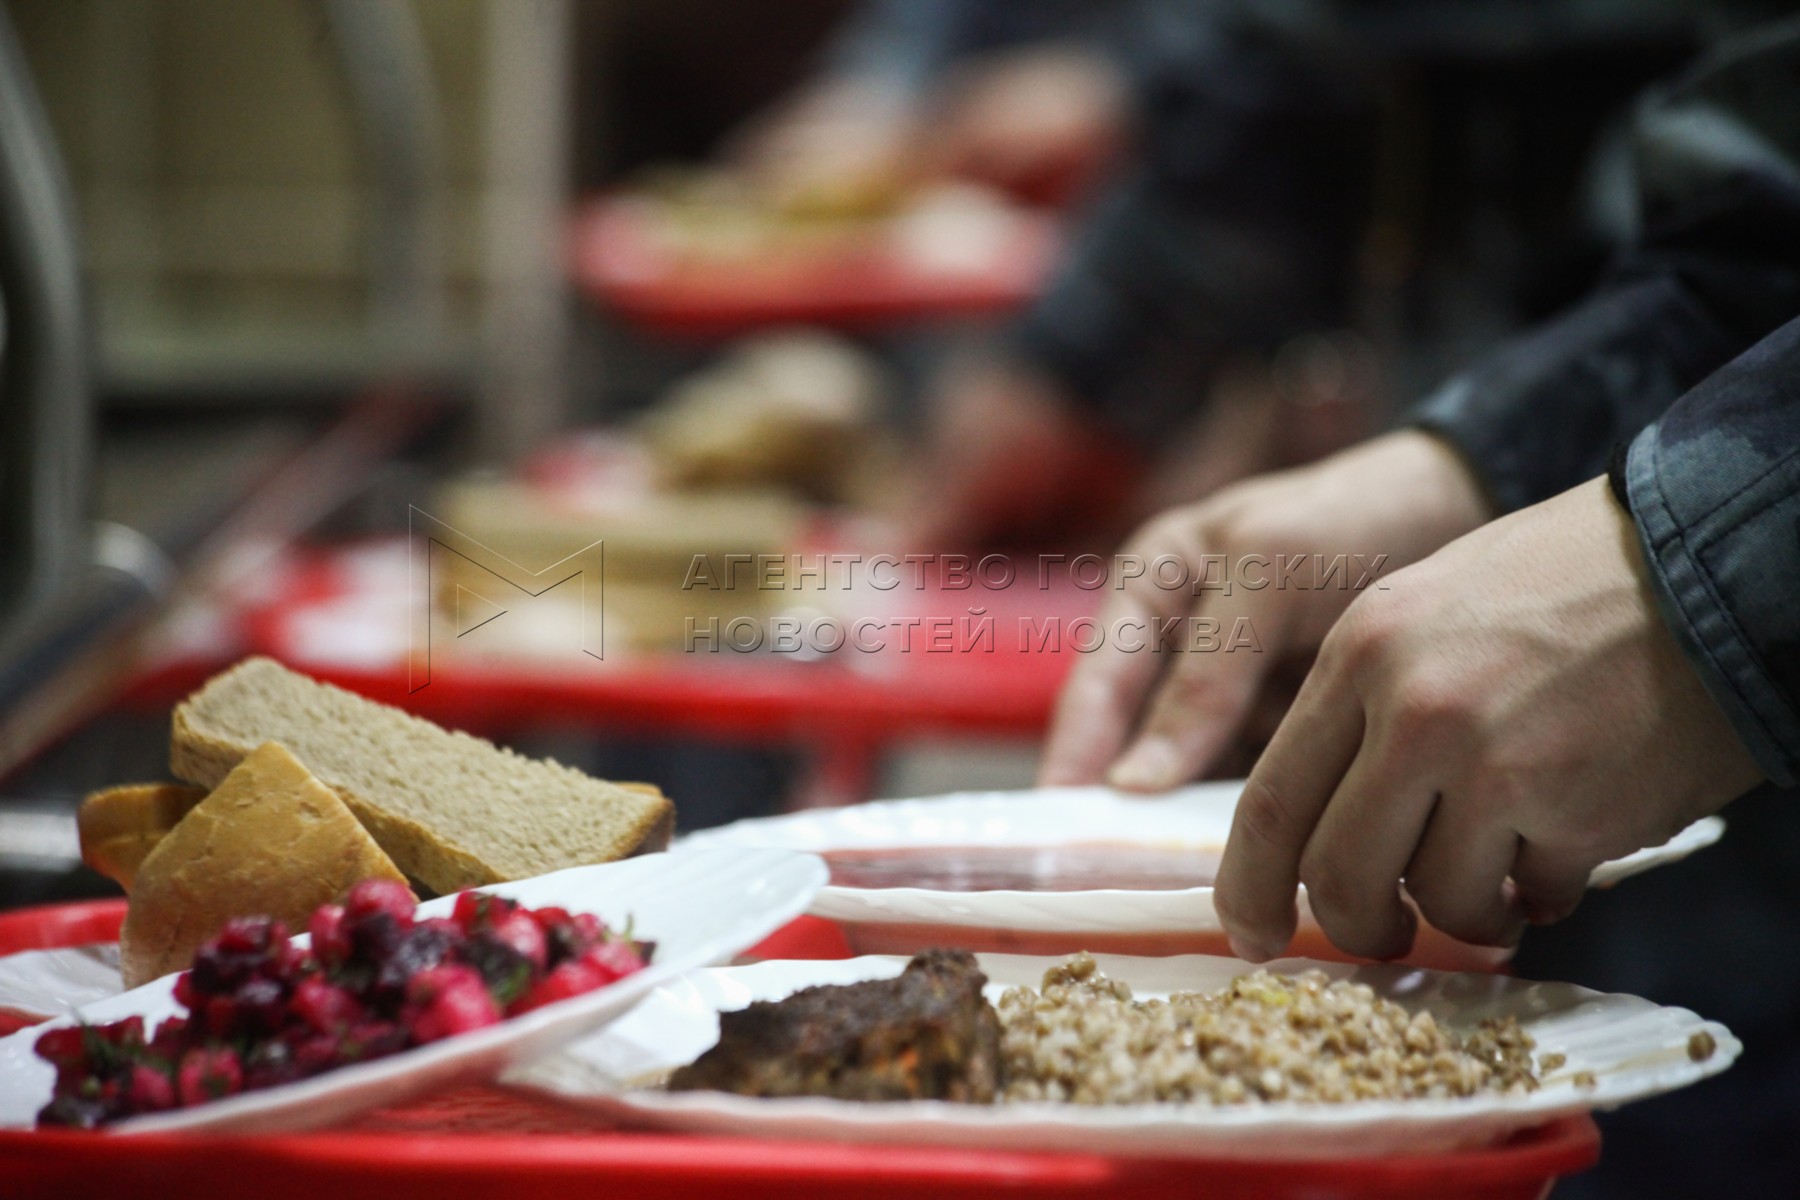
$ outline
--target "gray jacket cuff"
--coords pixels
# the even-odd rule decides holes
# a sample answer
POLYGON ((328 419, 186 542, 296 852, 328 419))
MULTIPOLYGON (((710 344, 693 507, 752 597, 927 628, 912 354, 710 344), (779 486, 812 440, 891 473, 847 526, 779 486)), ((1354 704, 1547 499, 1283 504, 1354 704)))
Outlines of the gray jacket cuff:
MULTIPOLYGON (((1625 466, 1630 502, 1660 612, 1712 697, 1760 768, 1778 786, 1793 787, 1800 778, 1800 719, 1765 667, 1734 613, 1733 588, 1755 586, 1759 575, 1754 562, 1740 562, 1745 571, 1732 571, 1731 562, 1760 556, 1733 553, 1732 539, 1747 540, 1757 532, 1738 521, 1719 520, 1719 512, 1688 524, 1678 514, 1664 477, 1671 466, 1654 424, 1635 438, 1625 466)), ((1792 521, 1795 514, 1770 511, 1767 518, 1792 521)))

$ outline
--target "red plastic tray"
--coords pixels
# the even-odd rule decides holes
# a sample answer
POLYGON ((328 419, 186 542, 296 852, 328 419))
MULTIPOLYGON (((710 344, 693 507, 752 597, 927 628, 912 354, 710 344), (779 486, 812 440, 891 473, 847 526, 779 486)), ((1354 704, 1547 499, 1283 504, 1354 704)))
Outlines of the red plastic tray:
MULTIPOLYGON (((1584 1170, 1597 1160, 1600 1138, 1591 1118, 1571 1118, 1525 1133, 1493 1148, 1434 1157, 1287 1163, 1114 1159, 1088 1154, 1038 1154, 789 1142, 609 1131, 576 1112, 496 1089, 470 1088, 417 1105, 384 1110, 329 1132, 282 1136, 175 1135, 124 1137, 72 1132, 0 1132, 0 1195, 10 1200, 147 1197, 199 1200, 217 1196, 255 1195, 260 1200, 442 1200, 449 1196, 530 1200, 706 1197, 758 1200, 800 1196, 850 1200, 930 1194, 937 1200, 1031 1194, 1034 1200, 1197 1197, 1221 1200, 1541 1200, 1558 1177, 1584 1170)), ((123 901, 103 901, 0 913, 0 953, 111 938, 123 916, 123 901)), ((843 945, 828 922, 803 918, 756 949, 763 954, 838 956, 843 945)))
POLYGON ((683 259, 658 249, 641 206, 627 197, 603 197, 585 204, 573 221, 570 240, 571 268, 576 285, 600 305, 637 324, 662 332, 694 336, 724 336, 777 325, 803 323, 845 328, 867 328, 932 318, 1003 313, 1022 307, 1039 293, 1053 264, 1059 240, 1050 217, 1021 211, 1005 244, 981 262, 958 270, 937 269, 908 259, 875 234, 827 253, 756 257, 726 263, 683 259))
POLYGON ((1000 591, 922 589, 893 593, 917 616, 959 618, 980 604, 995 623, 993 648, 960 653, 842 654, 837 661, 795 662, 776 655, 641 653, 579 670, 515 659, 434 671, 430 685, 410 691, 404 625, 356 637, 362 655, 352 660, 331 653, 344 639, 346 613, 405 612, 403 593, 386 606, 379 590, 405 584, 405 543, 396 539, 297 552, 278 598, 246 619, 251 648, 317 677, 454 727, 486 733, 504 732, 503 725, 553 724, 688 733, 746 739, 881 743, 926 733, 1033 738, 1042 734, 1074 654, 1023 649, 1018 629, 1019 616, 1071 618, 1091 614, 1104 594, 1056 581, 1041 591, 1032 579, 1000 591), (380 555, 393 555, 397 570, 372 569, 380 555), (320 627, 332 630, 329 640, 315 636, 320 627))

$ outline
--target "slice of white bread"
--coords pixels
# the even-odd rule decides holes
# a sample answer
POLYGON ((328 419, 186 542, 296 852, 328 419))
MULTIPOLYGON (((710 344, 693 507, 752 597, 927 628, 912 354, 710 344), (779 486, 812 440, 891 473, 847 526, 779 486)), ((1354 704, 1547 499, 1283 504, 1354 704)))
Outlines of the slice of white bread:
POLYGON ((674 806, 659 792, 611 784, 551 761, 532 760, 296 673, 267 658, 250 658, 213 679, 174 710, 170 765, 175 776, 206 787, 217 783, 253 748, 266 740, 281 741, 339 796, 404 872, 440 894, 666 848, 674 830, 674 806))
POLYGON ((89 866, 131 891, 138 867, 157 843, 208 794, 203 788, 168 783, 120 785, 89 794, 76 814, 82 858, 89 866))
POLYGON ((246 756, 215 789, 160 839, 138 868, 120 938, 121 968, 127 988, 188 967, 196 950, 233 916, 268 915, 288 923, 291 932, 302 932, 315 907, 336 901, 360 879, 381 877, 404 881, 400 871, 365 831, 335 792, 319 781, 281 745, 269 741, 246 756))

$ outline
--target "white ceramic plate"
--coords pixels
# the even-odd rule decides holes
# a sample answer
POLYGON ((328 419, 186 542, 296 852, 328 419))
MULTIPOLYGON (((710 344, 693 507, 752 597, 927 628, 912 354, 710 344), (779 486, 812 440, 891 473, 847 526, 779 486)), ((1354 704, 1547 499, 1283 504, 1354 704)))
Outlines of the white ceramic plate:
MULTIPOLYGON (((639 1080, 690 1061, 717 1041, 717 1012, 787 995, 801 987, 891 977, 905 966, 901 957, 866 957, 839 961, 771 961, 752 966, 699 971, 657 987, 639 1007, 601 1033, 506 1075, 504 1082, 556 1097, 632 1127, 788 1138, 1148 1155, 1295 1159, 1433 1153, 1484 1143, 1562 1115, 1621 1104, 1685 1086, 1729 1067, 1742 1047, 1724 1026, 1635 997, 1493 975, 1439 973, 1388 965, 1360 967, 1289 958, 1270 965, 1276 971, 1322 968, 1334 978, 1358 978, 1410 1010, 1425 1009, 1460 1033, 1487 1016, 1515 1015, 1537 1041, 1539 1054, 1562 1052, 1568 1059, 1532 1094, 1327 1105, 1276 1103, 1230 1106, 1179 1104, 1096 1107, 1042 1103, 981 1106, 937 1102, 861 1103, 820 1098, 759 1099, 714 1092, 671 1093, 634 1086, 639 1080), (1688 1038, 1704 1029, 1717 1049, 1701 1063, 1689 1059, 1688 1038), (1592 1071, 1597 1085, 1577 1088, 1573 1075, 1592 1071)), ((1130 983, 1139 998, 1222 986, 1245 969, 1240 961, 1209 957, 1133 958, 1100 955, 1101 969, 1130 983)), ((992 1000, 1009 984, 1037 984, 1054 958, 982 955, 992 1000)))
MULTIPOLYGON (((1152 797, 1093 787, 969 793, 875 803, 748 820, 690 836, 687 843, 771 846, 816 853, 853 849, 1126 843, 1217 851, 1224 846, 1242 781, 1197 785, 1152 797)), ((1057 953, 1083 948, 1079 945, 1037 945, 1026 939, 969 938, 969 930, 1078 937, 1091 948, 1140 953, 1225 949, 1209 886, 1163 891, 1109 889, 1073 892, 984 891, 954 892, 913 887, 857 888, 829 885, 819 891, 810 912, 846 923, 853 948, 907 953, 939 940, 986 949, 1057 953), (890 931, 884 944, 882 926, 907 927, 904 936, 890 931)), ((1711 816, 1687 828, 1668 843, 1603 865, 1593 873, 1590 886, 1604 887, 1652 867, 1677 860, 1719 839, 1725 824, 1711 816)), ((1440 945, 1434 965, 1497 966, 1506 953, 1470 948, 1446 962, 1440 945)), ((1319 938, 1306 939, 1307 914, 1302 893, 1302 945, 1313 954, 1319 938)), ((1437 941, 1460 947, 1438 933, 1437 941)))
POLYGON ((34 1022, 69 1014, 82 1006, 115 996, 123 991, 117 943, 98 943, 88 945, 24 951, 0 957, 0 1014, 34 1022))
MULTIPOLYGON (((801 913, 826 876, 820 859, 783 850, 721 846, 695 847, 569 870, 483 889, 516 899, 530 907, 556 906, 599 915, 616 929, 631 918, 637 935, 658 943, 650 966, 607 987, 477 1030, 372 1062, 342 1068, 292 1084, 249 1092, 205 1105, 129 1119, 108 1128, 123 1133, 203 1128, 248 1132, 278 1132, 318 1127, 414 1096, 493 1075, 594 1030, 629 1009, 651 990, 696 967, 727 960, 801 913)), ((0 1126, 29 1126, 52 1092, 54 1069, 32 1052, 43 1024, 0 1039, 0 1126)), ((180 1011, 172 995, 174 976, 77 1010, 91 1024, 142 1014, 149 1026, 180 1011)), ((448 916, 455 899, 448 896, 419 906, 422 916, 448 916)))

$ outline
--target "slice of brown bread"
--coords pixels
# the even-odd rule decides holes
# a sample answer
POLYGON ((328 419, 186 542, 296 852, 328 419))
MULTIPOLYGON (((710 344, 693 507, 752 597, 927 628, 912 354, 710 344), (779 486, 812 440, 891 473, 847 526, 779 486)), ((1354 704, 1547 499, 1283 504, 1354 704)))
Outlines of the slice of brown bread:
POLYGON ((377 877, 402 880, 400 871, 360 825, 337 794, 314 777, 283 746, 272 742, 258 746, 156 844, 139 866, 120 938, 121 969, 128 988, 190 966, 195 951, 233 916, 267 915, 287 923, 291 932, 301 932, 317 906, 335 902, 359 880, 377 877))
POLYGON ((208 794, 203 788, 171 783, 117 785, 88 795, 78 811, 77 820, 82 858, 89 866, 131 891, 138 867, 157 843, 208 794))
POLYGON ((176 777, 211 787, 261 741, 279 740, 340 796, 377 842, 408 875, 440 893, 666 848, 674 827, 674 808, 666 797, 598 780, 553 761, 530 759, 298 674, 267 658, 250 658, 215 678, 175 709, 170 764, 176 777))

